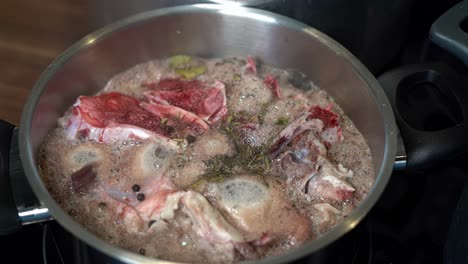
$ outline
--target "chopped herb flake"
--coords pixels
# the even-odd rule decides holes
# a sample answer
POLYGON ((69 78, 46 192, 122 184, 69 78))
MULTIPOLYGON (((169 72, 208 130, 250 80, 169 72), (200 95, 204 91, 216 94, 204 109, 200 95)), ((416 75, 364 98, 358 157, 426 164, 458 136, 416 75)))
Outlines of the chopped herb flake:
POLYGON ((198 66, 192 66, 184 68, 179 68, 175 69, 175 72, 182 77, 186 79, 191 79, 196 77, 206 72, 207 68, 205 65, 200 65, 198 66))
POLYGON ((191 61, 191 57, 186 55, 176 55, 169 58, 169 59, 171 67, 176 68, 180 67, 185 65, 191 61))
POLYGON ((278 125, 287 125, 289 123, 289 119, 285 117, 282 117, 278 118, 278 119, 276 123, 278 125))

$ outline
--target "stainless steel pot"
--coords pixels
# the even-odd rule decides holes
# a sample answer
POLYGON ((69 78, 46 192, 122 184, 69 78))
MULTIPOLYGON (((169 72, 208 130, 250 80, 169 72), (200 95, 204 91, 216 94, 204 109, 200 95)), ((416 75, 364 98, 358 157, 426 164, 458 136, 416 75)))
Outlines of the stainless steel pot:
MULTIPOLYGON (((47 190, 38 172, 36 164, 39 146, 48 132, 56 126, 57 120, 79 95, 92 94, 101 89, 112 76, 134 65, 148 60, 182 53, 207 57, 242 56, 251 54, 261 58, 264 62, 278 67, 296 69, 303 72, 320 87, 328 91, 354 122, 367 140, 372 152, 376 179, 372 189, 364 201, 341 223, 324 235, 283 255, 261 260, 258 263, 277 263, 290 261, 312 253, 328 245, 355 227, 370 210, 382 193, 390 177, 397 150, 397 128, 390 104, 378 82, 358 60, 339 44, 320 32, 303 24, 287 18, 263 11, 240 7, 201 4, 152 11, 140 14, 108 26, 86 37, 61 54, 43 73, 35 85, 24 109, 19 130, 19 152, 26 177, 39 202, 39 208, 29 208, 23 204, 18 207, 23 221, 35 222, 47 218, 49 214, 67 230, 86 243, 113 259, 128 263, 153 263, 157 261, 113 246, 93 235, 71 218, 54 200, 47 190)), ((10 217, 11 231, 21 220, 13 217, 8 209, 3 210, 11 215, 0 221, 1 228, 10 217)), ((18 180, 13 176, 14 193, 18 191, 18 180)), ((9 162, 17 169, 15 157, 9 162)), ((8 189, 3 195, 2 199, 10 193, 8 189)), ((16 201, 23 195, 16 195, 16 201)))
POLYGON ((349 50, 373 73, 381 72, 387 66, 397 57, 407 36, 413 0, 332 0, 241 0, 141 0, 137 1, 117 0, 90 0, 89 4, 92 11, 91 20, 91 25, 98 28, 118 20, 148 10, 173 6, 190 4, 211 3, 252 7, 280 14, 302 22, 319 30, 332 37, 349 50))

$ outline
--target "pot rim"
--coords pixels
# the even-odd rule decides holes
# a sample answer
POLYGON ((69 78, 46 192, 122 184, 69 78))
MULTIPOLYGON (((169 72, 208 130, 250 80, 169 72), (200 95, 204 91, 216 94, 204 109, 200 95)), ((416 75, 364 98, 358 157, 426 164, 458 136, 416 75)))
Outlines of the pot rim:
MULTIPOLYGON (((47 190, 40 177, 34 161, 30 135, 33 116, 37 102, 48 82, 61 67, 74 55, 115 32, 130 26, 134 26, 154 18, 168 15, 192 13, 206 13, 213 14, 220 13, 224 16, 236 16, 264 23, 274 23, 295 31, 301 31, 320 41, 349 62, 359 76, 368 86, 377 103, 382 116, 385 130, 385 147, 382 165, 376 174, 376 178, 373 186, 367 196, 353 212, 340 223, 323 235, 283 254, 258 260, 254 263, 281 263, 293 261, 317 251, 333 242, 354 228, 367 214, 376 202, 384 190, 391 175, 396 152, 397 129, 391 106, 383 90, 373 75, 351 53, 338 43, 323 33, 309 26, 295 20, 273 13, 253 8, 212 4, 196 4, 194 5, 180 6, 153 10, 138 14, 106 26, 88 35, 77 42, 62 53, 46 68, 35 84, 23 110, 20 124, 19 139, 20 155, 27 179, 38 199, 49 211, 56 220, 68 231, 89 245, 105 254, 127 263, 175 263, 169 261, 159 260, 146 257, 112 245, 94 235, 70 217, 55 201, 47 190)), ((254 261, 245 261, 249 263, 254 261)))

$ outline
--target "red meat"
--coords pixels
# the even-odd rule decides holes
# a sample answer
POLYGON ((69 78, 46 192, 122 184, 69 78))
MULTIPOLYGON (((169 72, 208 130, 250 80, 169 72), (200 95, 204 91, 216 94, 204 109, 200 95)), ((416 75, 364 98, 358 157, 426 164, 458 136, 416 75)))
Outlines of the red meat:
POLYGON ((177 134, 189 134, 195 136, 197 136, 203 133, 209 129, 209 127, 201 118, 194 114, 181 108, 175 106, 169 105, 161 105, 145 103, 141 103, 142 107, 156 116, 162 120, 169 126, 173 128, 177 134))
POLYGON ((211 85, 197 80, 189 81, 178 79, 163 79, 158 84, 152 85, 156 89, 146 92, 145 96, 152 104, 172 105, 185 110, 191 112, 199 117, 210 125, 214 124, 227 114, 225 90, 224 85, 220 82, 216 82, 211 85))
POLYGON ((324 129, 330 128, 334 127, 339 126, 339 118, 338 114, 331 112, 328 108, 326 109, 322 108, 318 106, 314 106, 309 109, 310 115, 308 116, 308 120, 313 119, 319 119, 323 121, 324 125, 324 129))
POLYGON ((249 55, 246 60, 247 62, 246 67, 246 71, 251 71, 255 76, 257 73, 256 63, 254 59, 249 55))
POLYGON ((266 76, 265 74, 264 82, 271 91, 276 98, 281 98, 281 93, 279 85, 277 81, 272 75, 268 74, 266 76))
POLYGON ((136 99, 116 92, 111 93, 91 97, 85 96, 80 96, 78 103, 74 105, 73 114, 76 115, 81 115, 84 121, 93 127, 104 128, 112 123, 130 125, 146 129, 162 135, 168 135, 167 127, 161 125, 161 119, 157 116, 153 115, 139 106, 140 102, 136 99))

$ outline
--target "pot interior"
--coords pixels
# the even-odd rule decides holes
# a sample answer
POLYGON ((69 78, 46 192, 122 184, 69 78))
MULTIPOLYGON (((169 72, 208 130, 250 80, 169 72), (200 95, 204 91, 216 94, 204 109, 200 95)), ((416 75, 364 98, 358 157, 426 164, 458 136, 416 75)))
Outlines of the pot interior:
MULTIPOLYGON (((385 185, 393 159, 391 134, 395 128, 391 111, 376 81, 360 63, 339 45, 316 30, 288 19, 261 11, 237 7, 224 8, 212 5, 197 5, 189 7, 181 7, 144 13, 109 26, 85 38, 65 52, 46 70, 37 83, 25 109, 22 121, 23 132, 22 139, 23 163, 34 191, 57 218, 65 217, 47 192, 34 166, 39 146, 47 133, 57 125, 57 120, 74 102, 79 95, 90 95, 101 89, 112 76, 135 65, 152 59, 163 58, 177 54, 186 54, 205 57, 219 57, 252 55, 273 66, 298 70, 304 73, 319 87, 329 92, 352 120, 367 140, 372 153, 377 180, 375 184, 385 185)), ((372 201, 351 220, 359 219, 367 212, 375 201, 372 201)), ((69 220, 61 222, 69 229, 74 228, 69 220)), ((331 237, 327 243, 335 239, 331 237)))

